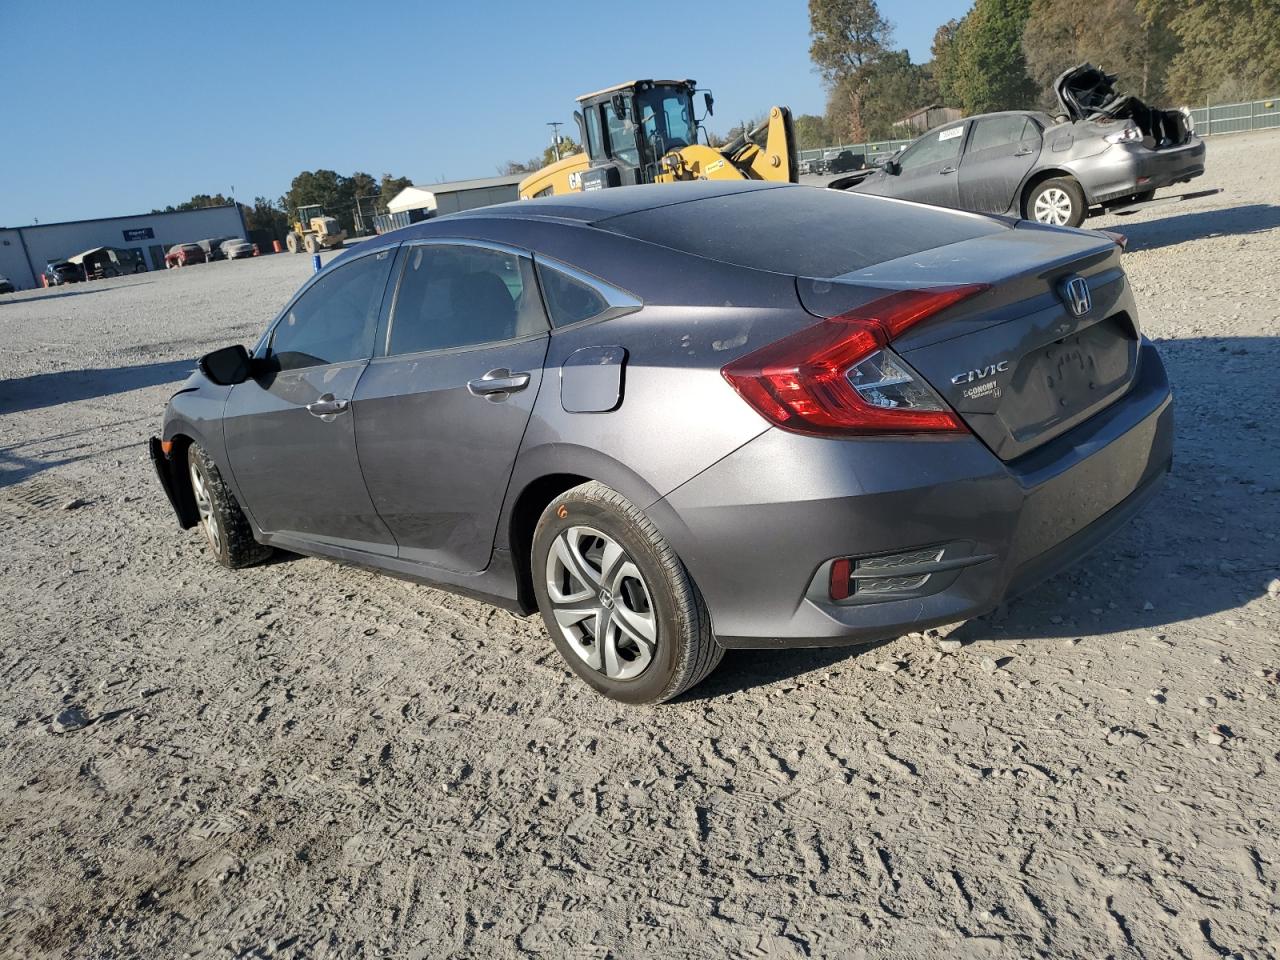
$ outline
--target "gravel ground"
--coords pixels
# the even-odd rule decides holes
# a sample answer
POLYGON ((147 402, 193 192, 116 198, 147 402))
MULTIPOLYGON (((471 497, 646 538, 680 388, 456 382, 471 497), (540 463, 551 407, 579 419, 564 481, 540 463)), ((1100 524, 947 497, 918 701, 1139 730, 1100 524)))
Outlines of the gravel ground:
POLYGON ((173 386, 200 351, 255 335, 310 268, 304 257, 276 256, 3 298, 0 311, 0 952, 17 957, 197 956, 958 957, 1275 957, 1280 954, 1279 584, 1280 442, 1274 407, 1280 387, 1276 264, 1280 257, 1279 134, 1213 140, 1205 185, 1225 187, 1218 197, 1093 223, 1129 233, 1127 262, 1149 334, 1160 340, 1177 392, 1179 444, 1174 474, 1155 505, 1090 559, 997 614, 938 637, 913 635, 867 650, 731 653, 708 683, 666 708, 623 708, 592 695, 559 661, 541 625, 469 600, 318 560, 293 558, 234 574, 211 564, 196 533, 177 531, 142 449, 173 386))

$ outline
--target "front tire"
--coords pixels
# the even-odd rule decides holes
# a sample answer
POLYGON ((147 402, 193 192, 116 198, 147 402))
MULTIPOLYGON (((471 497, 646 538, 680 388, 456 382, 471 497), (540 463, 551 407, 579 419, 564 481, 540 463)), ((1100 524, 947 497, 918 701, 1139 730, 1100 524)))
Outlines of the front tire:
POLYGON ((677 555, 650 520, 637 508, 613 489, 594 481, 577 486, 556 498, 543 512, 533 535, 532 560, 535 592, 544 623, 563 659, 582 680, 606 697, 630 704, 665 702, 702 681, 718 664, 724 653, 714 636, 705 602, 677 555))
POLYGON ((1027 199, 1025 214, 1027 218, 1048 225, 1078 227, 1083 223, 1087 213, 1087 206, 1083 191, 1078 182, 1070 178, 1054 178, 1043 182, 1034 187, 1027 199))
POLYGON ((273 548, 258 543, 254 538, 250 524, 221 475, 216 465, 202 448, 193 443, 188 448, 188 470, 194 499, 199 516, 198 524, 210 549, 218 563, 230 569, 238 569, 258 563, 270 556, 273 548))

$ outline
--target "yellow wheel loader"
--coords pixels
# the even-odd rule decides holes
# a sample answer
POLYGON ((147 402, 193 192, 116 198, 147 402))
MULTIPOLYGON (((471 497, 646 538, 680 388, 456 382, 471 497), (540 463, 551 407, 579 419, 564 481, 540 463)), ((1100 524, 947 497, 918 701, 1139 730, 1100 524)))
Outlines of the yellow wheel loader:
POLYGON ((319 205, 308 205, 297 208, 289 233, 286 238, 286 244, 290 253, 297 253, 304 249, 309 253, 316 253, 323 249, 333 249, 343 247, 347 235, 335 218, 325 215, 323 208, 319 205))
MULTIPOLYGON (((764 124, 721 147, 712 147, 697 140, 701 122, 695 117, 694 94, 698 91, 694 80, 668 81, 636 80, 578 97, 579 110, 575 114, 586 151, 561 160, 530 175, 519 184, 521 199, 625 185, 700 180, 760 180, 798 182, 798 160, 790 111, 784 107, 773 106, 764 124)), ((707 116, 713 112, 714 100, 709 91, 702 91, 707 116)))

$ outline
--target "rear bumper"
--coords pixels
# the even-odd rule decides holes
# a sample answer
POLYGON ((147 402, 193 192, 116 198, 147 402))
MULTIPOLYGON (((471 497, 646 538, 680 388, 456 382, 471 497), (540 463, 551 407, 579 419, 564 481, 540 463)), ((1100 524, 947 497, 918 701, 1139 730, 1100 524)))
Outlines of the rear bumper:
POLYGON ((1092 204, 1099 204, 1187 181, 1204 173, 1205 146, 1202 140, 1194 136, 1182 147, 1154 150, 1138 144, 1116 144, 1081 166, 1080 178, 1092 204))
POLYGON ((195 525, 198 520, 198 514, 187 485, 181 479, 181 466, 163 451, 160 438, 152 436, 148 442, 148 450, 160 484, 175 513, 180 527, 186 529, 195 525))
POLYGON ((1016 461, 1002 462, 974 437, 825 440, 769 430, 651 507, 649 513, 681 555, 707 601, 717 636, 726 647, 822 646, 869 642, 980 615, 1080 559, 1123 525, 1154 495, 1171 466, 1173 426, 1170 386, 1155 348, 1143 345, 1138 379, 1126 396, 1079 426, 1016 461), (927 549, 941 551, 944 570, 931 575, 924 586, 901 599, 831 601, 826 585, 834 557, 872 558, 927 549))

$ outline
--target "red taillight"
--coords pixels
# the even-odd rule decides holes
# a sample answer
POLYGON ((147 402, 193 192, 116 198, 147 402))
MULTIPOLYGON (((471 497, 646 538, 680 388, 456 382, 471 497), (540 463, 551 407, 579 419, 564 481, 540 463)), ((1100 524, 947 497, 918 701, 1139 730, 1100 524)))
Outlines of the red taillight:
POLYGON ((912 369, 887 348, 889 343, 913 325, 988 288, 976 284, 890 293, 846 314, 822 321, 733 361, 721 370, 723 377, 759 412, 773 424, 795 432, 825 435, 838 434, 962 431, 962 422, 912 369))

